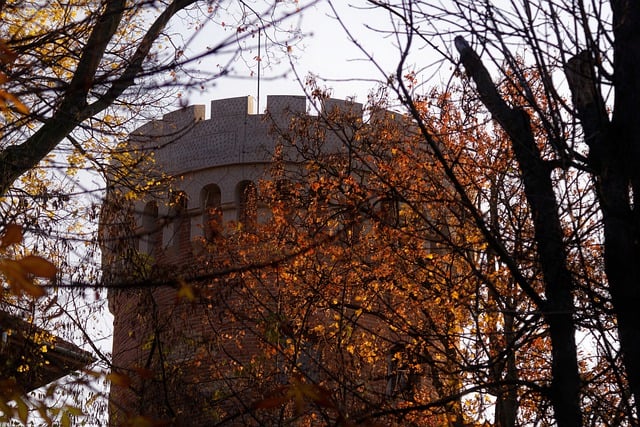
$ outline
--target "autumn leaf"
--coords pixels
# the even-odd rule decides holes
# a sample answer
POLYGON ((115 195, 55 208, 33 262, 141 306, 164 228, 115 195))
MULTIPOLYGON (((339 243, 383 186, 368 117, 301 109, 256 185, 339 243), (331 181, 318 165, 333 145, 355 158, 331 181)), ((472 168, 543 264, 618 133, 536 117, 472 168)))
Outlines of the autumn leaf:
POLYGON ((5 228, 4 232, 0 241, 0 249, 3 249, 11 245, 20 243, 23 239, 22 226, 15 224, 8 224, 5 228))
POLYGON ((57 272, 57 269, 54 264, 42 257, 34 255, 28 255, 17 261, 22 268, 28 273, 38 277, 49 278, 54 278, 57 272))
POLYGON ((132 369, 137 373, 139 377, 146 380, 151 379, 154 377, 154 371, 144 368, 140 367, 136 367, 132 369))
POLYGON ((0 109, 4 110, 8 110, 7 103, 11 103, 18 112, 25 115, 29 113, 28 107, 23 103, 19 99, 19 98, 12 94, 5 91, 0 90, 0 109))
POLYGON ((28 406, 25 402, 20 396, 16 396, 14 400, 17 406, 18 411, 18 415, 21 422, 26 425, 28 420, 29 410, 28 406))
POLYGON ((290 399, 286 396, 281 396, 277 397, 271 397, 260 400, 256 402, 252 405, 254 409, 272 409, 281 407, 290 399))
POLYGON ((35 284, 29 274, 20 263, 21 262, 9 259, 0 259, 0 272, 2 272, 7 279, 10 289, 14 294, 19 295, 26 294, 36 298, 44 296, 45 294, 44 288, 35 284))
POLYGON ((188 284, 185 282, 181 282, 180 287, 176 295, 178 299, 183 299, 183 298, 189 301, 191 301, 195 300, 195 296, 194 292, 193 287, 188 284))

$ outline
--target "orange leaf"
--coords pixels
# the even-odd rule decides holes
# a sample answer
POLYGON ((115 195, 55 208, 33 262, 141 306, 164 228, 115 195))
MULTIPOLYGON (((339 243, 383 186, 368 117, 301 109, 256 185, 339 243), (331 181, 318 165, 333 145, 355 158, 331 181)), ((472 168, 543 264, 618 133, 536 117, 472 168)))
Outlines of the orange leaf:
POLYGON ((44 296, 46 293, 44 288, 43 287, 33 283, 29 281, 29 282, 24 285, 23 287, 23 291, 27 294, 35 298, 39 298, 44 296))
POLYGON ((35 284, 27 277, 27 273, 17 260, 3 259, 0 262, 0 271, 4 274, 8 281, 11 290, 14 294, 19 295, 25 293, 34 297, 38 298, 46 294, 43 288, 35 284))
POLYGON ((19 98, 14 95, 7 92, 1 91, 0 92, 0 97, 4 99, 6 105, 6 101, 11 102, 14 106, 17 111, 25 115, 29 113, 29 110, 27 106, 19 100, 19 98))

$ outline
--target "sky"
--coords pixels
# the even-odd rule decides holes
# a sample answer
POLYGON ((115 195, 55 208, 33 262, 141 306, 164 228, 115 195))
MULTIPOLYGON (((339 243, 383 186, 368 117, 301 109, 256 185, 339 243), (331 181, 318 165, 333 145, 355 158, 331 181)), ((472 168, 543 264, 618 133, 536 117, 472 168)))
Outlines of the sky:
MULTIPOLYGON (((332 87, 332 96, 341 99, 354 97, 359 102, 366 102, 367 95, 383 77, 383 73, 373 65, 348 37, 335 17, 329 2, 325 0, 303 11, 300 16, 286 21, 284 25, 299 26, 303 35, 302 40, 292 47, 292 61, 298 77, 303 79, 310 73, 316 75, 323 86, 332 87)), ((341 0, 331 3, 348 24, 348 28, 361 44, 368 48, 375 47, 372 55, 382 66, 386 75, 394 72, 399 54, 393 39, 366 28, 389 28, 389 15, 381 10, 365 10, 349 5, 355 3, 364 5, 364 1, 347 2, 341 0)), ((257 97, 258 87, 254 57, 258 54, 254 47, 242 60, 233 63, 233 74, 238 77, 224 77, 206 86, 204 90, 191 91, 185 94, 188 104, 203 104, 208 106, 211 100, 250 95, 257 97)), ((276 54, 276 60, 264 60, 261 70, 260 89, 260 113, 266 108, 266 95, 303 95, 300 81, 290 69, 289 58, 268 44, 267 49, 276 54)), ((221 30, 218 21, 201 28, 197 37, 189 46, 187 54, 201 52, 221 30)), ((197 64, 200 69, 214 70, 221 58, 213 56, 197 64)), ((175 27, 185 37, 194 30, 187 25, 182 29, 175 27)), ((265 37, 261 37, 262 47, 264 53, 265 37)))

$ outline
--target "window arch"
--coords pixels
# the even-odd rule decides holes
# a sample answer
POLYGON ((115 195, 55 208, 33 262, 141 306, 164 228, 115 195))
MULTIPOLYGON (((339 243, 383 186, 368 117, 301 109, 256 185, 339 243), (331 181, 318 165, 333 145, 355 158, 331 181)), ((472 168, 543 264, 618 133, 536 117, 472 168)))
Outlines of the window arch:
POLYGON ((236 188, 237 219, 245 231, 254 231, 257 223, 257 189, 255 185, 252 181, 241 181, 236 188))
POLYGON ((202 220, 204 236, 207 241, 213 241, 222 234, 222 222, 221 197, 221 189, 215 184, 209 184, 202 189, 200 195, 202 211, 202 220))
POLYGON ((171 237, 172 247, 181 251, 184 249, 188 249, 188 245, 190 241, 190 219, 188 213, 188 199, 186 194, 181 191, 172 191, 170 198, 170 218, 173 224, 171 237))
POLYGON ((144 207, 142 219, 142 250, 148 254, 153 255, 157 255, 162 243, 162 231, 160 226, 158 217, 159 213, 156 201, 150 201, 144 207))

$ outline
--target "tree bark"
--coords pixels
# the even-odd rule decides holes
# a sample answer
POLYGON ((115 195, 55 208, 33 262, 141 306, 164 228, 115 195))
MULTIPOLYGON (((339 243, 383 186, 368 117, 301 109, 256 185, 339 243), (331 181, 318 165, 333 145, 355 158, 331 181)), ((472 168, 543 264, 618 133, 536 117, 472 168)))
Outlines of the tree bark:
POLYGON ((605 265, 614 307, 618 322, 618 331, 629 384, 635 399, 636 416, 640 416, 640 141, 640 28, 640 3, 636 0, 612 1, 614 42, 614 80, 615 96, 609 143, 613 152, 608 167, 602 169, 602 203, 607 209, 605 216, 605 265))
POLYGON ((618 321, 618 334, 629 386, 635 400, 636 413, 640 415, 640 309, 640 184, 640 123, 637 116, 640 111, 640 28, 637 24, 640 19, 640 4, 636 1, 612 1, 614 17, 614 77, 615 99, 611 122, 608 116, 595 73, 596 64, 591 52, 587 51, 580 52, 568 61, 565 71, 572 95, 573 104, 583 129, 585 141, 589 147, 589 164, 593 171, 603 216, 605 245, 604 260, 613 307, 618 321))
POLYGON ((580 407, 580 380, 578 370, 572 295, 573 283, 571 275, 567 268, 563 237, 555 196, 551 179, 551 169, 542 158, 531 128, 528 115, 523 109, 510 107, 499 94, 481 60, 461 36, 455 38, 455 45, 460 54, 461 60, 468 74, 474 81, 481 100, 493 117, 501 126, 509 136, 522 178, 532 218, 540 265, 542 270, 546 298, 542 303, 540 308, 548 326, 551 341, 552 365, 552 376, 549 394, 557 422, 559 427, 580 426, 582 422, 580 407))

